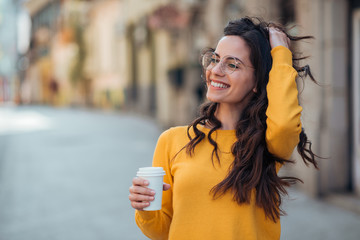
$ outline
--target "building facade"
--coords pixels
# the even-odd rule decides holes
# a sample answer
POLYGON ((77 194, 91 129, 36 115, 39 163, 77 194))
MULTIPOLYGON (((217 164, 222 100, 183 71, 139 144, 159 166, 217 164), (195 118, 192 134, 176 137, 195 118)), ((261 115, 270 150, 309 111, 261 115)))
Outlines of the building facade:
POLYGON ((44 103, 49 104, 54 104, 55 100, 56 90, 54 75, 54 65, 52 59, 52 53, 51 49, 53 36, 58 32, 57 23, 57 17, 60 11, 60 1, 39 0, 41 1, 25 1, 24 6, 27 10, 31 18, 31 35, 30 46, 28 52, 24 54, 24 58, 28 59, 28 65, 22 70, 26 72, 20 82, 19 90, 20 94, 20 102, 25 103, 33 103, 40 104, 44 103))
POLYGON ((17 96, 16 91, 17 83, 18 83, 17 64, 18 57, 17 50, 17 21, 18 5, 18 1, 6 1, 2 0, 0 3, 0 103, 16 101, 17 96))
POLYGON ((351 18, 350 29, 351 33, 350 37, 351 47, 351 51, 349 51, 349 59, 352 63, 351 64, 350 82, 351 84, 350 89, 353 91, 349 91, 350 101, 350 111, 351 115, 349 133, 350 131, 350 170, 350 188, 356 192, 359 197, 360 195, 360 99, 359 95, 360 91, 360 1, 351 1, 350 6, 350 20, 351 18))

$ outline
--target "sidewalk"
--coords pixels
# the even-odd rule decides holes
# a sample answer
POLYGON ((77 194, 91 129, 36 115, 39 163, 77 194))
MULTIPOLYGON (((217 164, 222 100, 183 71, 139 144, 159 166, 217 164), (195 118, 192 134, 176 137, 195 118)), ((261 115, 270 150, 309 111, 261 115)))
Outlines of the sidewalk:
POLYGON ((283 207, 287 214, 288 215, 281 218, 282 228, 282 232, 281 239, 284 240, 340 240, 360 240, 360 215, 322 200, 314 199, 308 197, 302 193, 291 189, 288 199, 285 200, 283 207))

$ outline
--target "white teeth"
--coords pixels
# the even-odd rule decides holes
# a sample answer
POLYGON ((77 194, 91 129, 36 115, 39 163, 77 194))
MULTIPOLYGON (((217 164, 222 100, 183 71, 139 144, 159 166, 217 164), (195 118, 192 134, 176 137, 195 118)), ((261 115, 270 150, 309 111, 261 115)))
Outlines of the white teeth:
POLYGON ((218 83, 211 81, 211 85, 215 87, 222 88, 227 88, 229 87, 221 83, 218 83))

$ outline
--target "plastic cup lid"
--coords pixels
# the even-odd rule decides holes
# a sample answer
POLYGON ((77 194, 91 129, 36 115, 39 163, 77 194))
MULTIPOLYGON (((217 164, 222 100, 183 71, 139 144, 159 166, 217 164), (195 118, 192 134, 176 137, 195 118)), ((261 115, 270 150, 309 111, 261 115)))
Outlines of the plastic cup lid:
POLYGON ((138 173, 137 171, 137 175, 165 175, 165 172, 162 167, 142 167, 144 168, 139 168, 138 173))

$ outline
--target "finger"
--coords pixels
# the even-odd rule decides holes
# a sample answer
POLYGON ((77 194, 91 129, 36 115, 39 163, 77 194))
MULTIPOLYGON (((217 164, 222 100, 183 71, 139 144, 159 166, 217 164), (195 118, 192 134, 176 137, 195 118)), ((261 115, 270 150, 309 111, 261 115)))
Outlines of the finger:
POLYGON ((289 48, 289 39, 285 33, 279 30, 273 30, 272 32, 271 30, 269 37, 271 48, 273 48, 281 45, 285 47, 289 48))
POLYGON ((270 36, 277 36, 279 37, 286 36, 286 35, 282 30, 277 28, 271 27, 269 30, 270 36))
POLYGON ((149 181, 145 179, 138 177, 133 178, 133 182, 132 180, 133 185, 143 186, 147 186, 149 185, 149 181))
POLYGON ((149 202, 154 200, 154 197, 152 196, 137 194, 131 194, 129 195, 129 199, 132 203, 133 201, 138 202, 149 202))
POLYGON ((131 202, 131 206, 135 209, 139 210, 143 210, 143 208, 147 207, 151 204, 148 202, 131 202))
POLYGON ((171 187, 171 185, 166 183, 163 183, 163 190, 166 191, 170 189, 171 187))
POLYGON ((275 27, 270 27, 267 29, 271 32, 283 32, 281 30, 275 27))
POLYGON ((129 192, 135 194, 139 194, 152 196, 155 195, 155 191, 151 189, 145 187, 137 186, 132 186, 129 188, 129 192))

